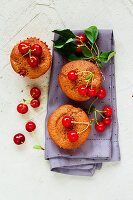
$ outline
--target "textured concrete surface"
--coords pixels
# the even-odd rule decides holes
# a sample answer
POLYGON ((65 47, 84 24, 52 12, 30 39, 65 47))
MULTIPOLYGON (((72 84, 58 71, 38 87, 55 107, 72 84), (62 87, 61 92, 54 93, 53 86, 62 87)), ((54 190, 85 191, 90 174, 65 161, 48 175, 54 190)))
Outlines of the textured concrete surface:
POLYGON ((133 54, 133 0, 79 0, 25 0, 0 0, 0 83, 0 166, 0 200, 20 200, 24 199, 33 200, 37 199, 41 200, 45 199, 72 200, 90 199, 95 200, 133 200, 133 125, 132 121, 133 117, 133 101, 132 97, 133 91, 133 66, 132 62, 133 54), (76 177, 52 173, 49 169, 49 163, 43 159, 43 152, 34 150, 24 146, 17 147, 12 141, 13 135, 19 132, 25 134, 27 143, 31 145, 37 144, 31 134, 26 132, 24 126, 27 121, 32 120, 37 124, 36 134, 43 146, 44 144, 44 122, 46 111, 49 76, 50 71, 40 78, 35 80, 24 79, 16 74, 11 68, 9 59, 10 51, 15 43, 29 36, 36 36, 47 42, 50 47, 52 47, 53 34, 51 31, 58 28, 62 29, 66 28, 77 29, 84 29, 91 25, 95 25, 99 28, 113 28, 115 37, 117 54, 115 58, 116 68, 116 76, 117 98, 119 125, 119 136, 122 159, 120 163, 108 163, 104 164, 102 170, 97 172, 93 177, 76 177), (16 108, 17 104, 29 96, 29 91, 32 86, 38 86, 42 92, 40 109, 34 110, 31 107, 29 113, 23 116, 17 113, 16 108))

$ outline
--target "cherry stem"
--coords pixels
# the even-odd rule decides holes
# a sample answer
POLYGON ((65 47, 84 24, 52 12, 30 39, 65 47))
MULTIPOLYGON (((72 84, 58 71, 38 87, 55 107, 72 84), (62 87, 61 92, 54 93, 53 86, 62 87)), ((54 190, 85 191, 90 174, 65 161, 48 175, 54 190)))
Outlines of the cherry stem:
POLYGON ((44 150, 44 149, 40 144, 34 132, 32 131, 34 137, 37 142, 38 143, 42 150, 44 150))
POLYGON ((97 56, 97 53, 93 45, 94 44, 91 44, 88 40, 88 43, 91 47, 91 51, 92 53, 92 48, 97 56))
POLYGON ((94 74, 92 72, 88 71, 81 71, 75 74, 77 75, 81 73, 87 73, 94 74))
POLYGON ((30 97, 30 98, 26 100, 24 99, 23 98, 24 103, 30 104, 30 102, 33 98, 34 97, 30 97))
POLYGON ((104 118, 105 118, 101 113, 101 111, 97 110, 95 111, 97 112, 104 118))
POLYGON ((91 104, 89 108, 88 114, 89 112, 90 114, 90 110, 95 101, 99 99, 98 98, 97 96, 91 104))
POLYGON ((89 121, 87 127, 83 130, 79 132, 77 132, 78 134, 83 132, 87 130, 89 128, 90 124, 89 121))
POLYGON ((22 49, 25 49, 30 47, 28 46, 26 47, 22 47, 22 49))
POLYGON ((96 43, 95 44, 98 54, 98 58, 99 56, 99 49, 96 43))
POLYGON ((32 150, 33 148, 31 146, 23 142, 20 142, 25 145, 26 145, 26 146, 31 148, 32 150))
POLYGON ((81 122, 71 121, 71 123, 84 124, 89 124, 89 122, 81 122))

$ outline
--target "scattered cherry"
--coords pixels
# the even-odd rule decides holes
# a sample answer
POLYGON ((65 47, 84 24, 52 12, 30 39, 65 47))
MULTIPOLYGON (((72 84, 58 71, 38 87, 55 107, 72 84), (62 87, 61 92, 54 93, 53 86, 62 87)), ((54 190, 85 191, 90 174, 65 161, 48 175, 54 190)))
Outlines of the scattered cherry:
POLYGON ((28 106, 26 104, 22 103, 20 103, 19 105, 18 103, 17 110, 18 112, 22 114, 25 114, 28 110, 28 106))
POLYGON ((77 79, 77 75, 75 74, 78 73, 74 70, 73 70, 69 72, 68 75, 69 80, 73 81, 77 79))
POLYGON ((33 55, 31 55, 31 56, 27 58, 27 61, 30 66, 35 67, 39 64, 39 58, 37 56, 33 55))
POLYGON ((77 141, 79 136, 77 132, 74 130, 70 130, 72 131, 69 131, 67 135, 69 140, 72 142, 73 142, 77 141))
POLYGON ((82 52, 81 48, 81 44, 79 43, 75 44, 77 45, 76 53, 80 54, 82 52))
POLYGON ((38 56, 42 54, 42 47, 38 44, 34 44, 31 48, 31 52, 33 55, 37 55, 38 56))
POLYGON ((62 122, 63 126, 68 127, 72 126, 71 125, 72 118, 69 116, 65 116, 64 118, 63 116, 62 122))
POLYGON ((31 121, 27 123, 25 127, 28 132, 31 132, 35 130, 36 126, 34 122, 31 121))
POLYGON ((23 134, 19 133, 15 135, 14 136, 13 140, 16 145, 20 145, 24 143, 25 141, 25 136, 23 134))
POLYGON ((97 91, 96 90, 96 89, 92 87, 93 88, 89 87, 88 87, 87 91, 87 95, 90 97, 94 97, 95 96, 97 91))
POLYGON ((86 95, 87 94, 87 90, 86 86, 82 85, 80 87, 79 85, 78 91, 80 95, 86 95))
POLYGON ((103 132, 105 129, 105 124, 103 122, 99 121, 95 124, 95 128, 97 132, 103 132))
POLYGON ((79 36, 77 37, 80 42, 80 39, 83 43, 84 42, 88 39, 87 38, 84 34, 79 34, 81 35, 77 35, 79 36))
POLYGON ((108 106, 106 106, 106 108, 105 106, 103 110, 105 115, 107 116, 111 116, 112 114, 112 108, 108 106))
POLYGON ((104 116, 103 120, 102 120, 105 125, 110 125, 112 121, 111 117, 107 117, 109 116, 105 117, 104 116))
POLYGON ((36 87, 35 87, 31 89, 30 92, 31 95, 34 99, 38 99, 40 97, 41 93, 41 91, 36 87))
POLYGON ((29 52, 29 44, 24 42, 20 42, 22 43, 19 43, 18 48, 19 52, 23 54, 25 54, 29 52))
POLYGON ((97 92, 97 97, 101 99, 105 98, 106 94, 106 90, 102 88, 97 92))
POLYGON ((40 106, 40 101, 37 99, 33 99, 30 101, 30 105, 34 108, 36 108, 40 106))

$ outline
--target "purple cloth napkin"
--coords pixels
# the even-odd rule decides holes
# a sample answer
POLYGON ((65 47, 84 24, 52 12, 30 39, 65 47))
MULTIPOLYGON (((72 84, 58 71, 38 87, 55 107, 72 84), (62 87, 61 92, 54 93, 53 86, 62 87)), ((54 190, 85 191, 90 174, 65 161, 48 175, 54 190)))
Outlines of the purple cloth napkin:
MULTIPOLYGON (((91 132, 86 142, 80 147, 76 149, 72 150, 65 150, 58 147, 49 137, 47 126, 47 121, 49 117, 54 111, 56 109, 62 105, 70 104, 76 107, 80 107, 85 110, 88 110, 89 106, 94 99, 94 98, 85 102, 76 102, 68 98, 62 91, 59 86, 58 79, 58 75, 60 72, 63 65, 68 62, 59 54, 53 49, 53 61, 52 63, 48 99, 47 112, 45 124, 45 145, 46 149, 45 154, 45 159, 49 159, 51 171, 67 174, 85 176, 91 176, 95 173, 96 169, 100 169, 103 162, 111 162, 120 160, 120 154, 118 140, 118 121, 117 116, 116 97, 115 78, 115 74, 114 57, 108 63, 104 64, 101 70, 106 78, 104 82, 103 81, 102 86, 107 92, 107 96, 102 100, 95 101, 95 105, 97 109, 102 110, 106 106, 111 106, 113 110, 112 121, 111 125, 106 126, 106 130, 102 133, 96 132, 94 126, 92 126, 91 132)), ((100 51, 114 51, 114 45, 113 30, 99 30, 98 38, 97 41, 100 51)), ((83 31, 72 31, 77 35, 83 33, 83 31)), ((56 40, 59 36, 55 33, 54 39, 56 40)), ((90 119, 94 117, 92 113, 89 117, 90 119)), ((97 119, 102 119, 99 115, 97 119)))

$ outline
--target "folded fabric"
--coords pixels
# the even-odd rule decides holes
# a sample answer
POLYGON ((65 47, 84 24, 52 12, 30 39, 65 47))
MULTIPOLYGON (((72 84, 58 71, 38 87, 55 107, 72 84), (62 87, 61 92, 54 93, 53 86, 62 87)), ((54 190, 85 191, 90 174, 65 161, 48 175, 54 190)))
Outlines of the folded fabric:
MULTIPOLYGON (((59 54, 53 49, 53 58, 51 70, 48 99, 46 120, 45 121, 45 159, 49 159, 50 163, 50 167, 51 171, 67 174, 85 176, 92 176, 96 170, 101 168, 103 162, 111 162, 120 160, 120 153, 118 141, 118 121, 117 116, 116 97, 115 78, 115 74, 114 57, 108 63, 104 63, 101 70, 105 77, 105 81, 103 81, 102 86, 107 92, 107 96, 103 100, 99 100, 95 102, 96 109, 102 110, 106 106, 111 106, 113 110, 112 121, 111 125, 107 126, 105 131, 102 133, 97 133, 93 125, 91 131, 91 132, 86 142, 80 147, 76 149, 72 150, 65 150, 58 147, 49 137, 47 126, 47 121, 50 115, 59 107, 66 104, 70 104, 76 107, 80 107, 84 110, 88 110, 89 107, 94 98, 85 102, 76 102, 68 98, 62 91, 59 86, 58 79, 58 74, 60 73, 62 66, 68 62, 68 61, 59 54)), ((114 51, 114 39, 112 30, 99 30, 97 44, 101 52, 108 51, 114 51)), ((77 35, 83 33, 83 31, 72 31, 77 35)), ((54 39, 56 40, 59 36, 55 33, 54 39)), ((93 116, 93 112, 89 117, 91 119, 93 116)))

